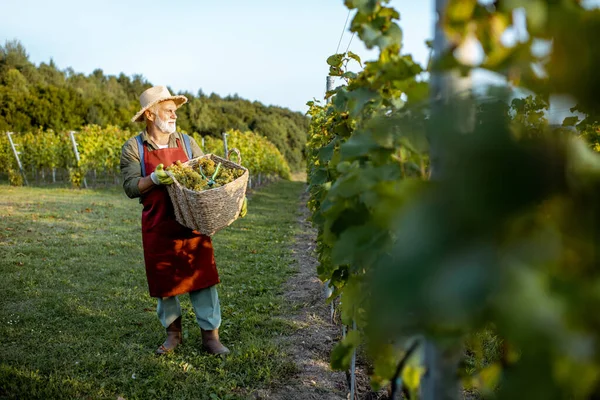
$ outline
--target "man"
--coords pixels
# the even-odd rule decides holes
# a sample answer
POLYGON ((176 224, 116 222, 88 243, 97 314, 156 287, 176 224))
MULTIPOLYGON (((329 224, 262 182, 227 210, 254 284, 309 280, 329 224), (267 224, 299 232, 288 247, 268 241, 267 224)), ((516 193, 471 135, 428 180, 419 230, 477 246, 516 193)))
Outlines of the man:
POLYGON ((145 122, 147 128, 137 136, 130 139, 123 145, 120 163, 125 193, 131 198, 140 197, 143 205, 142 218, 142 232, 145 266, 150 295, 158 299, 157 310, 158 318, 167 331, 167 338, 156 351, 157 355, 167 353, 175 349, 182 341, 181 309, 177 295, 188 293, 201 331, 203 348, 211 354, 226 354, 230 351, 220 343, 218 331, 221 321, 220 305, 216 285, 219 281, 210 237, 201 234, 183 226, 176 221, 172 204, 165 186, 174 183, 164 170, 164 165, 168 166, 179 160, 183 162, 203 154, 196 142, 188 136, 176 132, 176 110, 188 101, 185 96, 172 96, 166 87, 158 86, 145 90, 140 97, 141 110, 131 119, 135 122, 145 122))

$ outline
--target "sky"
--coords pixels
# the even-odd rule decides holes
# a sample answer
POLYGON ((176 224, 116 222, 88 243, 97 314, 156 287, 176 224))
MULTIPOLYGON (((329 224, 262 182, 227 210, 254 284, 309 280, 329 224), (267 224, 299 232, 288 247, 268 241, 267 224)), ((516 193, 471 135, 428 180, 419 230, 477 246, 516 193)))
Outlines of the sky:
MULTIPOLYGON (((175 91, 214 93, 223 96, 236 94, 245 99, 305 112, 308 100, 324 98, 327 70, 326 58, 338 51, 349 49, 365 60, 377 59, 377 50, 367 50, 360 40, 344 28, 349 13, 342 0, 143 0, 100 0, 95 2, 78 0, 0 0, 3 17, 0 26, 0 43, 17 38, 25 47, 31 60, 36 64, 53 60, 60 69, 72 68, 76 72, 90 73, 99 67, 107 75, 141 75, 154 85, 166 85, 175 91)), ((427 63, 429 53, 424 41, 432 38, 434 21, 433 0, 391 0, 389 4, 401 13, 400 25, 404 33, 403 54, 412 54, 415 60, 423 65, 427 63)), ((568 113, 568 108, 574 104, 567 99, 560 99, 551 103, 551 116, 559 123, 568 113)), ((475 83, 495 82, 489 74, 475 75, 475 83)), ((586 0, 585 4, 592 7, 600 7, 600 0, 586 0)))
MULTIPOLYGON (((0 43, 18 38, 35 64, 53 60, 59 69, 70 67, 76 72, 88 74, 99 67, 106 75, 140 74, 154 85, 167 85, 175 91, 214 93, 223 96, 237 94, 244 99, 306 112, 306 101, 323 98, 328 71, 326 58, 335 53, 341 36, 340 53, 348 48, 366 60, 375 59, 378 52, 367 50, 360 40, 343 28, 349 13, 342 0, 161 0, 101 0, 97 1, 65 0, 0 0, 3 17, 0 26, 0 43)), ((412 54, 418 62, 425 64, 429 56, 425 41, 433 36, 433 1, 413 0, 393 0, 388 4, 401 12, 400 24, 404 31, 404 53, 412 54)))

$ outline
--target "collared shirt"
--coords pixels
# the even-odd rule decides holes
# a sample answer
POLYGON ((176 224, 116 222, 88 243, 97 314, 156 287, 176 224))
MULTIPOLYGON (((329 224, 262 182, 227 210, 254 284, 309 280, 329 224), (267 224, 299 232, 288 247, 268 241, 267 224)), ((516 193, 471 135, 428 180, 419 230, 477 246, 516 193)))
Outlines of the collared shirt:
MULTIPOLYGON (((138 147, 137 141, 134 135, 123 145, 120 160, 120 168, 123 181, 124 190, 128 197, 135 198, 141 196, 138 186, 139 180, 142 178, 141 173, 141 162, 138 147)), ((145 151, 153 151, 159 148, 150 138, 146 131, 142 131, 142 137, 145 147, 145 151)), ((168 145, 169 148, 177 148, 177 140, 178 138, 182 146, 184 146, 181 134, 178 131, 170 135, 168 145)), ((204 154, 194 139, 190 136, 191 149, 192 153, 192 158, 198 157, 204 154)))

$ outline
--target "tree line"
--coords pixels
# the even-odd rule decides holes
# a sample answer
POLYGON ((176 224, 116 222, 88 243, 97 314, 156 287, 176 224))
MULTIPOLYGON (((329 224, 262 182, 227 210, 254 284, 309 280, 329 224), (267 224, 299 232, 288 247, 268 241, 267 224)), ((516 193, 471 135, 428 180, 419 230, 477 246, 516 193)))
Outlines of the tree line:
MULTIPOLYGON (((133 131, 139 130, 141 125, 130 122, 130 118, 139 110, 139 94, 153 85, 141 75, 137 74, 130 77, 122 73, 118 75, 106 75, 100 68, 87 75, 75 72, 71 67, 60 70, 53 60, 37 65, 31 62, 24 46, 17 39, 0 46, 0 131, 26 132, 51 129, 57 131, 76 130, 85 125, 114 126, 133 131)), ((176 93, 187 96, 189 103, 178 112, 178 126, 181 130, 206 136, 220 137, 221 133, 233 129, 241 131, 251 131, 264 136, 274 144, 284 156, 294 171, 303 168, 308 119, 305 115, 282 107, 266 106, 259 102, 243 99, 236 95, 223 97, 213 93, 207 96, 200 90, 196 95, 187 91, 176 93)))

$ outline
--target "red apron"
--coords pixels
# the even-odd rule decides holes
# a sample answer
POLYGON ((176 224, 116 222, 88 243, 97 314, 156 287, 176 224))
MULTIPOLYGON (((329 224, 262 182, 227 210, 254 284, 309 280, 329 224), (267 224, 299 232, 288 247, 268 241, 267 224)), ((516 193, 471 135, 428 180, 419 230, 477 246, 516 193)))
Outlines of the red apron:
MULTIPOLYGON (((209 287, 220 282, 215 262, 211 238, 191 229, 184 227, 176 221, 173 206, 165 186, 157 186, 142 198, 143 209, 142 218, 142 236, 147 279, 151 297, 169 297, 209 287)), ((178 160, 187 162, 188 158, 177 139, 177 148, 158 149, 153 151, 144 151, 144 161, 147 175, 154 171, 157 165, 162 163, 166 167, 178 160)))

